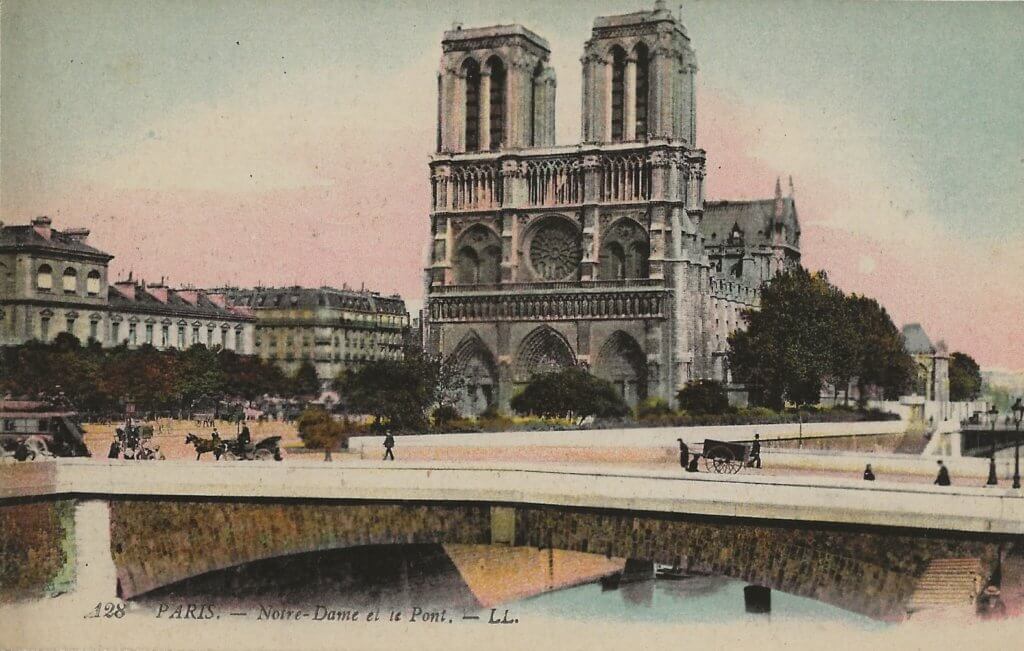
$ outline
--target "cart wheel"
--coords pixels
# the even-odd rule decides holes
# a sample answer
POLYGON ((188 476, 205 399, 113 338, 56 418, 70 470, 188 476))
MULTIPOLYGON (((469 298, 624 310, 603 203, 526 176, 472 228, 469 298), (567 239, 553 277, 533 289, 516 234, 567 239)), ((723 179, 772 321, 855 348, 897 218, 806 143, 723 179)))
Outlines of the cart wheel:
POLYGON ((233 452, 229 450, 222 453, 221 459, 226 460, 237 460, 240 458, 233 452))
POLYGON ((730 465, 732 475, 733 474, 738 474, 743 467, 743 463, 739 460, 734 460, 730 465))
POLYGON ((731 468, 735 458, 732 453, 728 448, 722 447, 716 447, 711 450, 710 457, 705 457, 706 467, 710 462, 710 466, 708 469, 720 474, 736 472, 731 468))
POLYGON ((263 461, 274 459, 274 455, 272 451, 265 449, 258 449, 255 454, 255 459, 263 461))

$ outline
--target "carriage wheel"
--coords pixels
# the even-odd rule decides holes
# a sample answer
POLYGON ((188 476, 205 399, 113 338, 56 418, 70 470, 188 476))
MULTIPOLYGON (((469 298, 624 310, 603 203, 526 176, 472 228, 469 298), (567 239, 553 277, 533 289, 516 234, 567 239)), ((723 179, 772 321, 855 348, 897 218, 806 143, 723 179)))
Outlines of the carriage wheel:
POLYGON ((238 460, 239 458, 233 451, 227 450, 222 454, 221 459, 226 460, 238 460))
POLYGON ((737 472, 731 467, 734 462, 734 457, 732 453, 728 448, 722 447, 714 447, 704 456, 705 466, 708 471, 713 471, 720 474, 737 472))
POLYGON ((265 461, 270 460, 274 458, 274 453, 270 450, 264 449, 260 449, 255 452, 255 459, 258 460, 265 461))

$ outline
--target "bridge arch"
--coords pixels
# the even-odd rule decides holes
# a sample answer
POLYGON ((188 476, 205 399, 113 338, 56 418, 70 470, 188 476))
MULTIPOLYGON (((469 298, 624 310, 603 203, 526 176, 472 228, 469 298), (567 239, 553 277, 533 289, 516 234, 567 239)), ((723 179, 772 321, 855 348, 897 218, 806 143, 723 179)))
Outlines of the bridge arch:
POLYGON ((679 565, 692 571, 719 574, 828 603, 882 620, 902 616, 919 577, 932 559, 970 556, 993 566, 1000 544, 990 540, 899 530, 860 531, 824 523, 808 529, 805 524, 542 505, 492 505, 488 503, 378 502, 332 503, 129 500, 111 502, 111 543, 121 596, 128 599, 195 576, 255 561, 308 552, 374 545, 413 544, 503 544, 560 549, 679 565))

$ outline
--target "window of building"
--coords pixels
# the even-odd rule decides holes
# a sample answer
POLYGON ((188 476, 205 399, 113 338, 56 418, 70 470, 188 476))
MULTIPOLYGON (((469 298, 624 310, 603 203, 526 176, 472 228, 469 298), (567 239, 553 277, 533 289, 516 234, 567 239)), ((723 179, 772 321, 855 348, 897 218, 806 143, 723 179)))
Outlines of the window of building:
POLYGON ((112 341, 114 345, 118 345, 120 342, 120 322, 115 321, 111 325, 111 331, 112 341))
POLYGON ((41 318, 40 327, 41 325, 41 339, 44 343, 49 340, 50 318, 45 316, 41 318))
POLYGON ((154 328, 153 324, 145 324, 145 343, 148 345, 153 345, 153 340, 154 328))
POLYGON ((89 335, 90 339, 98 341, 98 322, 94 320, 91 320, 90 323, 89 335))
POLYGON ((132 347, 137 345, 137 323, 129 323, 129 343, 132 347))
POLYGON ((161 346, 165 348, 169 345, 169 325, 162 325, 161 340, 161 346))
POLYGON ((76 319, 73 317, 68 317, 66 320, 66 332, 73 335, 75 334, 75 325, 76 319))
POLYGON ((101 283, 101 277, 98 271, 93 270, 87 275, 86 284, 86 290, 89 296, 95 296, 100 293, 101 283))
POLYGON ((207 326, 207 340, 208 346, 212 346, 214 341, 214 326, 207 326))
POLYGON ((63 272, 62 286, 65 293, 73 293, 77 292, 77 271, 73 268, 68 268, 63 272))
POLYGON ((186 346, 186 331, 184 325, 179 324, 178 328, 177 337, 177 347, 180 349, 184 349, 186 346))
POLYGON ((490 86, 490 121, 489 125, 490 145, 490 150, 499 150, 504 143, 505 119, 505 104, 506 72, 505 67, 501 60, 493 56, 489 61, 491 75, 490 86))
POLYGON ((611 137, 611 142, 619 142, 623 141, 624 123, 624 106, 625 64, 626 54, 621 48, 615 47, 612 54, 612 82, 611 105, 612 112, 611 137))
POLYGON ((480 72, 478 64, 470 58, 463 66, 463 72, 465 87, 465 151, 478 151, 480 145, 479 134, 480 100, 480 72))
POLYGON ((52 268, 48 265, 44 264, 37 269, 36 286, 39 291, 51 291, 53 286, 52 268))
POLYGON ((192 328, 192 344, 194 345, 200 343, 200 329, 198 325, 194 325, 192 328))

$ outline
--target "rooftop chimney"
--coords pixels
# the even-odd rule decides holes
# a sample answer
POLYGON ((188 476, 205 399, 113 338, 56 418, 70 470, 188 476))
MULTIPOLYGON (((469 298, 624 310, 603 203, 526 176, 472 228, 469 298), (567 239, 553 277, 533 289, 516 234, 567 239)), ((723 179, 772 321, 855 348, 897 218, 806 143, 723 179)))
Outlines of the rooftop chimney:
POLYGON ((39 216, 32 220, 31 224, 36 232, 42 237, 47 240, 51 239, 52 231, 51 225, 53 221, 47 216, 39 216))
POLYGON ((136 286, 135 282, 129 278, 129 280, 119 281, 115 282, 113 286, 117 291, 130 300, 135 300, 136 286))
POLYGON ((72 229, 67 229, 63 231, 63 236, 68 239, 80 243, 84 243, 89 235, 91 230, 84 228, 74 228, 72 229))

